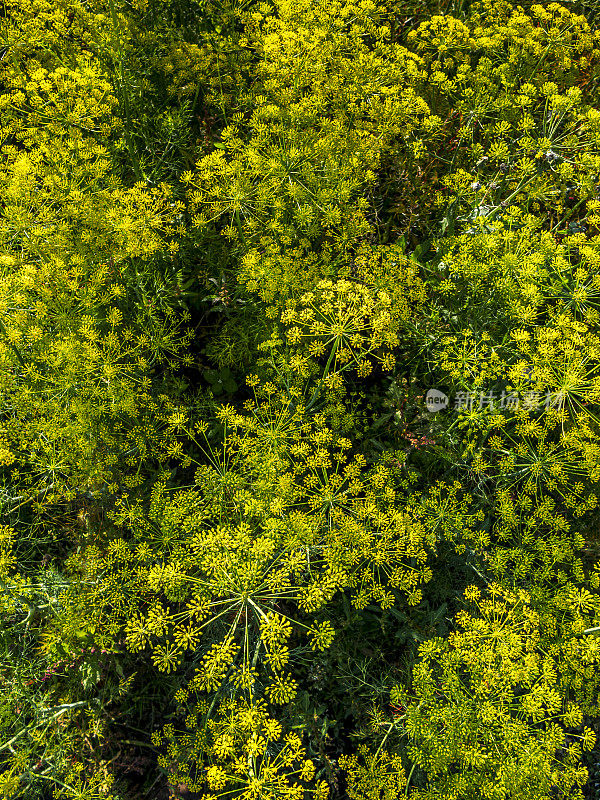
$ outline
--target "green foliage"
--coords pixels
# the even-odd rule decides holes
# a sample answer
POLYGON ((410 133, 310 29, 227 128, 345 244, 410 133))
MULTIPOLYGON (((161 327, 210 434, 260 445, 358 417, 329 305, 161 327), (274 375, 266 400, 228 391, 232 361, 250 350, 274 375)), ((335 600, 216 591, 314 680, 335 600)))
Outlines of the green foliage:
POLYGON ((600 449, 600 33, 591 7, 504 0, 385 2, 378 0, 131 0, 6 1, 0 22, 0 675, 0 798, 100 800, 178 797, 311 800, 593 799, 599 717, 600 553, 597 534, 600 449), (430 412, 424 398, 431 388, 450 397, 446 410, 430 412))

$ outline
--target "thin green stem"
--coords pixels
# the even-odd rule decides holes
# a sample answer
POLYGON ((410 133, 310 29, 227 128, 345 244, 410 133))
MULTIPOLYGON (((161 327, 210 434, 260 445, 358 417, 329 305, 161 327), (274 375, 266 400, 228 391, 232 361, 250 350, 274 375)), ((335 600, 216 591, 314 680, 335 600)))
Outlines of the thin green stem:
POLYGON ((132 126, 130 103, 129 96, 123 76, 123 43, 121 37, 121 33, 117 18, 114 0, 109 0, 111 15, 113 26, 113 39, 116 33, 119 37, 119 57, 118 64, 114 54, 114 50, 111 54, 116 74, 118 79, 119 89, 123 102, 123 108, 125 115, 125 134, 127 146, 130 156, 135 175, 138 181, 146 181, 146 176, 142 169, 135 149, 131 132, 132 126))
POLYGON ((321 388, 327 376, 328 376, 331 365, 337 351, 339 344, 339 340, 336 339, 328 360, 323 374, 308 404, 305 409, 305 412, 308 412, 319 398, 321 392, 321 388))
POLYGON ((416 767, 416 763, 414 763, 411 768, 411 769, 407 778, 405 796, 407 799, 409 795, 410 780, 411 782, 412 776, 416 767))

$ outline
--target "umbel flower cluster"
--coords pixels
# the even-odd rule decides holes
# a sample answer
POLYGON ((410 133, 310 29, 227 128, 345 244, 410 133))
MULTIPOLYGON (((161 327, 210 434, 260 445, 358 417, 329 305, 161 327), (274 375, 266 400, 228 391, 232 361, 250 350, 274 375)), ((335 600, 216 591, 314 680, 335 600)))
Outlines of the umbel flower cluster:
POLYGON ((600 800, 600 26, 594 3, 486 0, 4 0, 0 31, 0 799, 45 800, 600 800), (436 411, 425 402, 429 389, 439 397, 511 397, 515 402, 450 403, 436 411))

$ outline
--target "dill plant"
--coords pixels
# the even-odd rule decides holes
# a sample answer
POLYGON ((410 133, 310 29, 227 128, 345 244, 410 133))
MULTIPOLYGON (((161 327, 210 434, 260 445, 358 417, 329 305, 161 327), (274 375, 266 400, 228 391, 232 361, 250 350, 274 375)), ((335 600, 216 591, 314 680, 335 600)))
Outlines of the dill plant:
POLYGON ((0 24, 0 367, 0 681, 0 796, 86 800, 179 797, 314 800, 581 798, 597 747, 600 571, 591 557, 599 482, 599 125, 600 34, 587 7, 500 0, 403 4, 374 1, 65 0, 58 4, 7 0, 0 24), (432 386, 476 401, 431 414, 423 397, 432 386), (501 406, 492 401, 500 392, 517 400, 501 406))

